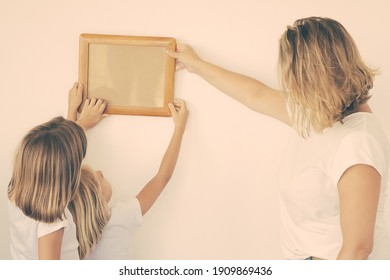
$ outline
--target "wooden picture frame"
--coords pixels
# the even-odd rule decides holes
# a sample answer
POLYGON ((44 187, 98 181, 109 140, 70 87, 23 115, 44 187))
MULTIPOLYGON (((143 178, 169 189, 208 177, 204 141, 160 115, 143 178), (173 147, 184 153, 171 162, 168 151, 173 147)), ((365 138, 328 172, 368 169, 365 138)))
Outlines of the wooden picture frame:
MULTIPOLYGON (((165 37, 129 36, 119 35, 86 34, 80 34, 79 83, 84 86, 83 102, 88 98, 100 98, 106 100, 108 104, 105 113, 110 114, 156 116, 171 116, 168 106, 173 100, 175 65, 174 58, 167 55, 166 50, 176 50, 176 42, 175 38, 165 37)), ((83 103, 79 109, 81 110, 83 103)))

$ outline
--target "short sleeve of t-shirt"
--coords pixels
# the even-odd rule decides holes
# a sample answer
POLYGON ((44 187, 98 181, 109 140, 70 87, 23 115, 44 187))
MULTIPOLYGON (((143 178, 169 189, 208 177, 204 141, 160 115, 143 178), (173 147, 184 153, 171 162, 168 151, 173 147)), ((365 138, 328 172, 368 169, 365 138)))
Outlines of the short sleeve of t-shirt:
POLYGON ((111 212, 110 225, 118 225, 126 228, 131 231, 137 227, 142 223, 142 216, 140 204, 137 198, 134 198, 125 202, 118 202, 111 208, 111 212))
POLYGON ((387 146, 381 144, 381 139, 377 139, 373 134, 366 132, 358 131, 360 132, 354 132, 344 136, 340 141, 335 150, 334 156, 331 167, 331 179, 334 185, 337 185, 341 177, 346 170, 354 165, 361 164, 369 165, 375 168, 382 177, 386 170, 386 152, 383 148, 387 146))
POLYGON ((64 219, 62 221, 60 220, 56 221, 58 222, 50 223, 42 223, 42 222, 38 224, 37 233, 37 237, 39 238, 43 236, 47 235, 58 230, 62 228, 69 227, 69 223, 68 220, 64 219))

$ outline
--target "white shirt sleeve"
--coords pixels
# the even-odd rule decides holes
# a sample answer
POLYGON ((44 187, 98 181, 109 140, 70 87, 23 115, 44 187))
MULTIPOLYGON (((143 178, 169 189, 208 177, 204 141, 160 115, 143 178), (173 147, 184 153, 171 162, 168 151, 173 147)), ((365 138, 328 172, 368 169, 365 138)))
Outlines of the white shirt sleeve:
POLYGON ((111 212, 110 224, 115 225, 120 225, 126 228, 131 231, 137 227, 142 223, 142 214, 140 204, 137 198, 134 198, 130 200, 125 202, 118 202, 111 208, 112 214, 111 212))
POLYGON ((50 223, 44 223, 42 222, 38 223, 37 233, 37 237, 39 238, 43 236, 47 235, 60 229, 63 228, 69 227, 69 221, 64 218, 61 222, 61 220, 56 221, 58 222, 50 223))
POLYGON ((334 185, 337 185, 341 177, 346 170, 351 167, 358 164, 364 164, 369 165, 376 169, 381 176, 386 172, 385 168, 386 168, 385 154, 386 152, 378 140, 371 134, 363 132, 354 132, 342 138, 337 147, 333 161, 330 174, 334 185))

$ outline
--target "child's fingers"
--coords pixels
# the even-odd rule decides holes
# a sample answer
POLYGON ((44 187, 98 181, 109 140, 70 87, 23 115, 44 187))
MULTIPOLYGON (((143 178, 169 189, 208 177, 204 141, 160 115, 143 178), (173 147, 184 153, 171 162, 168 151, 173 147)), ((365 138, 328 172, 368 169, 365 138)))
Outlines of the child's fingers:
POLYGON ((84 103, 84 108, 90 105, 90 99, 86 99, 84 103))
POLYGON ((103 112, 105 109, 107 105, 106 101, 105 101, 101 99, 100 98, 96 104, 96 106, 99 106, 98 109, 99 112, 103 112))
POLYGON ((94 105, 96 105, 97 107, 101 107, 100 106, 103 102, 103 100, 101 99, 97 99, 94 105))
POLYGON ((181 108, 180 104, 173 104, 176 111, 178 112, 182 109, 181 108))
MULTIPOLYGON (((81 84, 79 85, 78 85, 77 89, 77 93, 78 95, 82 95, 83 89, 83 85, 81 84)), ((77 86, 77 83, 76 84, 77 86)))
POLYGON ((168 107, 171 113, 172 117, 176 116, 177 114, 177 112, 175 107, 171 102, 170 104, 169 102, 168 107))
POLYGON ((177 99, 179 98, 175 99, 174 103, 175 107, 176 107, 182 110, 185 109, 186 109, 186 105, 184 101, 181 99, 177 99))
POLYGON ((92 98, 92 100, 91 98, 89 103, 92 107, 93 106, 95 105, 97 101, 96 98, 92 98))

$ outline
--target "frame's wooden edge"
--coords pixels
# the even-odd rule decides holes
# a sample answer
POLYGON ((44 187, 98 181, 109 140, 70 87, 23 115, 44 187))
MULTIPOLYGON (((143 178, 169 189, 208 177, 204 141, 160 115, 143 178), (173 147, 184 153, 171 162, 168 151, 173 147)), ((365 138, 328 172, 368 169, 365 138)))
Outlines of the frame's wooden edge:
MULTIPOLYGON (((141 46, 149 46, 164 47, 168 50, 176 50, 176 39, 172 37, 159 37, 120 35, 92 34, 93 33, 82 33, 79 37, 79 54, 80 58, 79 63, 79 84, 84 85, 83 96, 83 100, 78 110, 80 113, 88 96, 88 64, 89 44, 109 44, 141 46)), ((175 59, 167 55, 166 54, 165 67, 166 73, 172 73, 172 75, 166 75, 164 91, 164 107, 152 107, 118 106, 108 105, 104 113, 110 114, 125 115, 155 116, 170 117, 171 115, 168 104, 173 102, 174 93, 175 59)))
MULTIPOLYGON (((166 56, 166 62, 165 69, 166 73, 173 73, 173 75, 168 75, 166 76, 165 85, 165 92, 167 92, 166 97, 168 98, 164 98, 164 107, 168 107, 168 104, 173 102, 174 92, 174 80, 175 74, 174 76, 175 70, 175 60, 174 58, 167 55, 166 56)), ((166 47, 169 51, 170 50, 176 51, 176 40, 172 37, 169 43, 166 47)))
POLYGON ((162 46, 167 46, 173 43, 171 41, 176 41, 175 38, 170 37, 142 36, 120 35, 98 34, 86 33, 82 33, 79 37, 89 43, 102 43, 102 41, 109 43, 111 41, 115 41, 115 44, 131 44, 137 46, 149 45, 162 46))
POLYGON ((134 115, 151 116, 155 116, 170 117, 171 115, 169 108, 159 107, 131 107, 131 111, 130 109, 129 111, 127 107, 117 106, 108 106, 105 111, 105 113, 109 114, 128 115, 134 115))
POLYGON ((78 109, 79 113, 82 110, 84 103, 87 98, 88 87, 87 83, 88 79, 88 43, 81 35, 79 38, 79 62, 78 77, 78 81, 79 85, 84 85, 82 102, 78 109))

